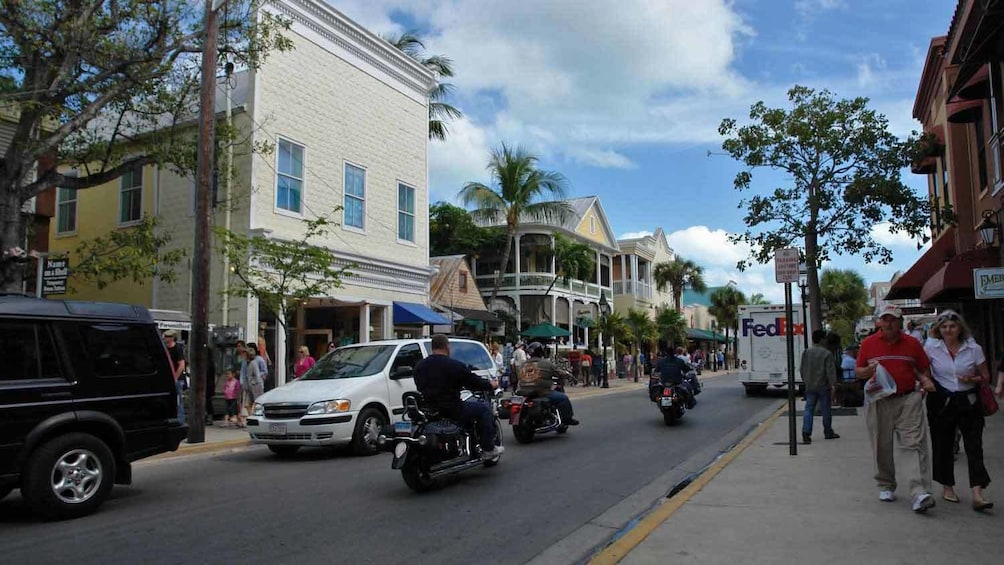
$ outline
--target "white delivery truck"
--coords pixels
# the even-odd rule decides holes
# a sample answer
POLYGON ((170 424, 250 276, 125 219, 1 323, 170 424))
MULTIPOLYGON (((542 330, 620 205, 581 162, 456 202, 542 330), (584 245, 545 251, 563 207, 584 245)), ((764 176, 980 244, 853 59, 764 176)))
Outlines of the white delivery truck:
MULTIPOLYGON (((768 386, 783 387, 788 384, 787 363, 787 330, 786 309, 784 304, 772 304, 770 305, 740 305, 738 311, 737 355, 740 366, 740 381, 749 395, 764 391, 768 386)), ((795 383, 801 391, 803 384, 799 372, 801 356, 805 348, 805 336, 811 332, 802 319, 802 304, 792 304, 792 322, 794 341, 795 383)))

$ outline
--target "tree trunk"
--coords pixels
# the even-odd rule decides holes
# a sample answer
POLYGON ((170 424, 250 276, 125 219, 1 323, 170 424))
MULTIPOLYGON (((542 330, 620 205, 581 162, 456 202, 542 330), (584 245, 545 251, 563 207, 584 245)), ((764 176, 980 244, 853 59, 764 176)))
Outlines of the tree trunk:
POLYGON ((806 234, 805 242, 808 290, 810 326, 805 328, 806 334, 822 328, 822 318, 821 297, 816 258, 818 254, 818 243, 817 234, 810 229, 806 234))
POLYGON ((18 293, 22 292, 24 264, 14 260, 3 254, 13 247, 21 247, 25 245, 24 239, 26 215, 21 213, 23 203, 19 197, 16 184, 5 186, 0 186, 0 292, 9 292, 18 293))
MULTIPOLYGON (((500 268, 500 275, 494 279, 493 290, 488 305, 489 309, 494 309, 494 301, 497 296, 502 278, 505 276, 508 262, 515 239, 515 230, 511 229, 508 229, 506 238, 507 244, 503 254, 502 261, 500 268)), ((518 311, 516 316, 519 316, 518 311)))

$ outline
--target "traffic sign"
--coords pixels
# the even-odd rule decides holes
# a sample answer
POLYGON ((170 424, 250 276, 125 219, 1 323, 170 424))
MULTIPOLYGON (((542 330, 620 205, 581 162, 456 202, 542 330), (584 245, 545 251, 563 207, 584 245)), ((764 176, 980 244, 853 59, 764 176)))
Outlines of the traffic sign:
POLYGON ((796 283, 799 281, 800 269, 799 270, 800 262, 799 249, 791 247, 776 250, 774 259, 775 265, 775 277, 777 283, 796 283))

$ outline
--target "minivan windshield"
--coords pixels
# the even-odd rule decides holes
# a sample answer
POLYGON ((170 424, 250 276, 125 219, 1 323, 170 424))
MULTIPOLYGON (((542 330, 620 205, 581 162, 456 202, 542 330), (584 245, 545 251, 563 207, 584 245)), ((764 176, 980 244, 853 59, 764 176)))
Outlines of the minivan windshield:
POLYGON ((317 362, 300 380, 327 380, 368 376, 378 373, 383 370, 395 348, 393 345, 374 345, 372 346, 348 347, 336 349, 317 362))

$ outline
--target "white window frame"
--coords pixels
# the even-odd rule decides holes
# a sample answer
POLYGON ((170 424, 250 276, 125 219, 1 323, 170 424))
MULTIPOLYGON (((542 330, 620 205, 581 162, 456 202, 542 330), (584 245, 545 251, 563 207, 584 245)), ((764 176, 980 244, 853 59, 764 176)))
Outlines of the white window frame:
POLYGON ((416 187, 410 184, 401 181, 397 181, 398 193, 397 220, 398 218, 397 242, 408 245, 416 245, 417 241, 417 204, 418 192, 416 187), (401 237, 400 230, 400 216, 403 214, 410 215, 412 219, 412 230, 411 239, 405 239, 401 237), (402 187, 412 190, 412 212, 408 212, 400 208, 400 192, 402 187))
POLYGON ((596 230, 595 223, 595 216, 590 216, 589 221, 590 219, 590 232, 591 234, 595 234, 596 230))
POLYGON ((56 197, 56 231, 57 237, 64 236, 73 236, 77 234, 79 218, 79 191, 73 191, 73 199, 65 202, 60 202, 60 195, 63 189, 57 186, 56 197), (69 204, 73 203, 74 213, 74 224, 72 230, 60 231, 62 215, 61 210, 63 204, 69 204))
POLYGON ((368 171, 366 167, 346 160, 343 163, 343 173, 342 177, 343 191, 343 207, 342 226, 343 230, 362 234, 366 234, 366 228, 367 224, 366 217, 366 199, 368 179, 368 171), (346 208, 345 203, 347 198, 352 198, 361 201, 362 205, 362 227, 350 225, 346 222, 345 215, 346 208), (349 166, 361 171, 363 176, 362 191, 362 198, 347 193, 346 178, 349 166))
POLYGON ((275 214, 293 217, 299 219, 304 217, 303 211, 305 207, 306 195, 306 184, 305 179, 307 167, 307 149, 305 144, 296 141, 284 136, 276 136, 276 142, 275 159, 274 166, 275 176, 273 206, 273 210, 275 214), (278 202, 279 192, 279 183, 280 177, 286 177, 300 181, 300 211, 295 211, 280 207, 278 202), (284 142, 299 147, 302 152, 300 177, 280 171, 279 161, 280 145, 284 142))
POLYGON ((143 167, 139 166, 123 174, 119 179, 118 206, 117 223, 118 227, 128 227, 137 225, 142 221, 143 215, 143 189, 144 185, 143 178, 143 167), (139 193, 139 217, 134 219, 123 220, 124 204, 123 200, 127 191, 131 192, 135 191, 139 193), (125 182, 127 176, 133 180, 133 184, 127 188, 125 182), (139 183, 135 184, 136 180, 134 177, 138 174, 139 183))

